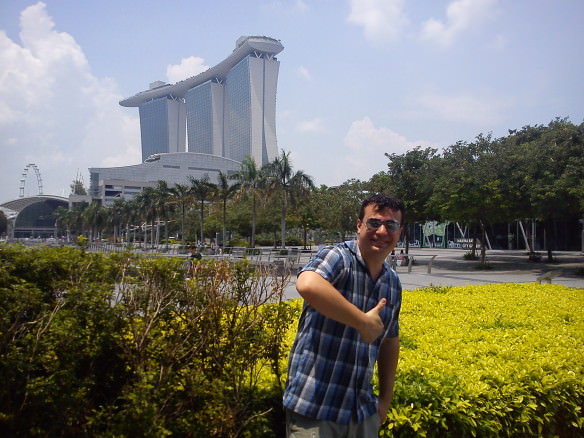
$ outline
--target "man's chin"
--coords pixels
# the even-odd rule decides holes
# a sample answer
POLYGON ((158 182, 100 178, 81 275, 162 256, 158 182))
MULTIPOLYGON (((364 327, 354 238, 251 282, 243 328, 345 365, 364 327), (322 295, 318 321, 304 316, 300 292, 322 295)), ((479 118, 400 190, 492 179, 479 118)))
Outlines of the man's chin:
POLYGON ((391 252, 394 248, 394 244, 393 246, 391 242, 374 242, 372 245, 372 249, 373 249, 379 252, 391 252))

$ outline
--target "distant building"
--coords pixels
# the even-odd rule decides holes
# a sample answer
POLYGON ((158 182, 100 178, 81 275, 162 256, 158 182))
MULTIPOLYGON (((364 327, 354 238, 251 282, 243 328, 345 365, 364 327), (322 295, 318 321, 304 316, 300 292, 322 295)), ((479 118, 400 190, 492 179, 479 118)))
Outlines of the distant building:
POLYGON ((119 102, 121 106, 139 108, 142 154, 142 164, 115 168, 90 168, 90 196, 101 199, 104 204, 110 204, 114 198, 129 199, 146 186, 151 186, 161 179, 172 185, 178 183, 187 184, 190 175, 196 178, 208 175, 211 182, 215 182, 219 170, 227 174, 239 170, 241 162, 246 156, 252 156, 260 167, 276 159, 278 151, 276 135, 276 97, 279 62, 275 56, 284 49, 279 40, 263 36, 245 36, 238 39, 234 51, 220 63, 204 72, 174 84, 168 84, 158 81, 151 84, 149 89, 119 102))
POLYGON ((186 124, 186 108, 183 101, 164 97, 143 103, 139 106, 141 136, 142 142, 142 161, 144 161, 150 156, 157 153, 168 153, 185 152, 186 124))
POLYGON ((188 151, 216 155, 242 162, 244 156, 251 155, 260 166, 272 161, 277 155, 276 129, 275 124, 277 82, 280 62, 274 57, 284 49, 279 40, 263 36, 244 36, 237 40, 235 50, 222 62, 202 73, 171 85, 158 81, 151 84, 150 88, 120 102, 123 107, 139 107, 142 144, 142 160, 155 153, 185 152, 185 125, 188 135, 188 151))
POLYGON ((230 175, 240 170, 240 163, 230 159, 208 154, 183 152, 179 153, 157 154, 153 155, 144 163, 136 165, 110 168, 90 168, 90 183, 89 192, 93 199, 99 199, 103 205, 112 205, 115 199, 131 200, 146 187, 155 187, 160 180, 165 181, 171 187, 177 184, 190 185, 189 177, 200 179, 208 178, 211 183, 217 183, 219 171, 230 175))
POLYGON ((40 238, 55 237, 56 231, 56 219, 53 213, 60 207, 68 208, 68 199, 58 196, 41 195, 37 196, 24 197, 11 201, 0 204, 0 209, 5 215, 8 221, 8 230, 7 234, 9 239, 20 238, 40 238))

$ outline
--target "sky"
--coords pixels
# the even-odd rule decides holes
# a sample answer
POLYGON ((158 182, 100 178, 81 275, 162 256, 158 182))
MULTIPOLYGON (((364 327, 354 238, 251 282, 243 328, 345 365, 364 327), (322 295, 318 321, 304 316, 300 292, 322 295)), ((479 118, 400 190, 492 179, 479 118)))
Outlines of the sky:
POLYGON ((122 166, 141 163, 138 108, 122 108, 118 102, 148 88, 153 81, 176 82, 201 72, 225 59, 233 51, 237 39, 244 35, 265 35, 282 41, 277 98, 277 125, 278 149, 290 152, 293 167, 312 176, 316 185, 337 185, 352 178, 365 180, 388 167, 387 153, 403 154, 417 146, 441 149, 460 141, 472 142, 479 134, 492 134, 496 139, 524 126, 545 125, 559 116, 580 125, 584 117, 584 1, 578 0, 177 0, 0 0, 0 203, 18 198, 23 178, 25 196, 40 192, 33 163, 41 174, 43 194, 66 196, 78 175, 89 185, 88 168, 122 166))

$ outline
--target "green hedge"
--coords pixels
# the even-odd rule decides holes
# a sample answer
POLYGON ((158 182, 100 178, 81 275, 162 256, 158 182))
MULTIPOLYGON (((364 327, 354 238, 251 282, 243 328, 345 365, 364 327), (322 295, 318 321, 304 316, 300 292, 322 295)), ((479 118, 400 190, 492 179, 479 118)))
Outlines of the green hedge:
POLYGON ((195 262, 192 272, 185 272, 182 258, 149 258, 123 254, 102 255, 69 248, 30 248, 2 245, 0 249, 0 430, 0 436, 79 437, 157 437, 168 436, 201 437, 273 437, 280 433, 283 421, 280 406, 283 375, 279 359, 286 354, 285 336, 290 322, 296 318, 294 307, 281 300, 286 278, 272 277, 245 262, 235 264, 207 261, 195 262))
POLYGON ((404 292, 401 322, 402 346, 393 406, 381 436, 418 437, 472 436, 485 437, 521 437, 544 436, 576 437, 584 435, 584 417, 582 411, 584 404, 584 290, 553 285, 519 284, 455 287, 434 287, 404 292))
MULTIPOLYGON (((124 254, 93 254, 77 249, 0 245, 0 436, 91 437, 283 437, 281 397, 288 352, 301 307, 300 301, 281 302, 286 277, 274 278, 244 262, 233 265, 205 260, 195 263, 194 271, 186 275, 181 258, 150 258, 124 254)), ((404 292, 401 325, 402 346, 393 406, 382 429, 381 436, 476 437, 584 436, 584 290, 552 285, 506 284, 488 286, 436 287, 404 292)))

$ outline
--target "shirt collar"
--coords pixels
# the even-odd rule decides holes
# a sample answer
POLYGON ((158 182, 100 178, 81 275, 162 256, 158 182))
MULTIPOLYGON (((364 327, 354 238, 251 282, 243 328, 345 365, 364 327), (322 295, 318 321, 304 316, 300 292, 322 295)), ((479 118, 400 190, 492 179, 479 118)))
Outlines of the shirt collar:
MULTIPOLYGON (((354 240, 344 242, 348 248, 354 255, 357 260, 367 272, 370 272, 361 254, 359 246, 356 239, 352 239, 354 240)), ((381 275, 380 273, 380 278, 388 272, 388 263, 384 261, 382 268, 381 275)))

